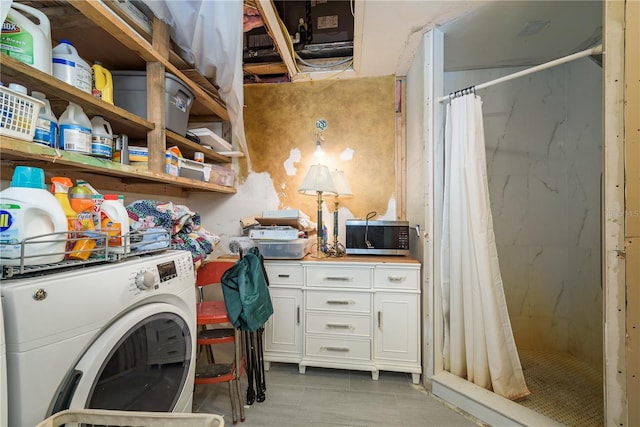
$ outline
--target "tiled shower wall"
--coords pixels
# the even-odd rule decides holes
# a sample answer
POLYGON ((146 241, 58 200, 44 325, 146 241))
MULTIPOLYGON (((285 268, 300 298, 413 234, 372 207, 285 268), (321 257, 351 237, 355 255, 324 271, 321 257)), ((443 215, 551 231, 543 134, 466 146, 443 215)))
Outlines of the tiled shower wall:
MULTIPOLYGON (((602 366, 602 315, 600 201, 600 182, 602 166, 602 68, 591 59, 585 58, 477 91, 482 98, 489 186, 496 240, 507 302, 515 338, 519 348, 543 350, 568 351, 598 369, 602 366)), ((494 69, 445 73, 445 88, 447 92, 481 83, 515 72, 520 69, 494 69)))

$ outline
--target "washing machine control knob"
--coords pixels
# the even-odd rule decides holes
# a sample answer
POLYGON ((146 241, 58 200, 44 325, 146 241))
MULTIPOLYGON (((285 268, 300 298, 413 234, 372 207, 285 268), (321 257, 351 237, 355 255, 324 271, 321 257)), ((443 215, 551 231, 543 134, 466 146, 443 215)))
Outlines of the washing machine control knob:
POLYGON ((152 271, 145 270, 147 271, 141 271, 137 274, 135 279, 135 283, 138 288, 142 290, 152 289, 155 284, 155 276, 152 271))

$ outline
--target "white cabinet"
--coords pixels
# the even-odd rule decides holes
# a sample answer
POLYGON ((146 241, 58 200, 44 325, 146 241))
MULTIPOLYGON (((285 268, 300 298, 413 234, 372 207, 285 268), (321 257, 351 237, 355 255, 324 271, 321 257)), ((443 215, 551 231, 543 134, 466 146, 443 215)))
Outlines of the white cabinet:
POLYGON ((420 334, 419 315, 420 311, 419 290, 419 270, 412 268, 376 266, 374 270, 374 287, 375 291, 374 302, 374 358, 376 365, 379 370, 406 372, 412 373, 412 380, 414 384, 418 384, 421 371, 420 356, 420 334))
POLYGON ((420 340, 418 323, 419 303, 418 295, 384 292, 375 293, 374 304, 375 317, 374 340, 375 345, 374 352, 374 359, 379 370, 411 372, 413 376, 413 383, 418 383, 421 370, 418 349, 420 340))
POLYGON ((305 373, 306 366, 366 370, 377 373, 372 360, 372 337, 371 326, 372 292, 371 283, 373 270, 368 266, 338 265, 334 264, 328 265, 323 262, 315 265, 305 264, 305 322, 303 358, 299 366, 300 373, 305 373))
POLYGON ((393 260, 383 257, 368 258, 366 262, 360 258, 346 257, 335 260, 265 261, 274 309, 274 313, 266 326, 264 359, 267 370, 271 361, 298 363, 300 373, 305 373, 307 366, 370 371, 374 380, 378 380, 379 370, 411 373, 413 383, 418 384, 421 372, 420 353, 420 263, 411 259, 393 260))
POLYGON ((265 265, 270 284, 269 290, 271 297, 274 313, 265 325, 264 346, 264 353, 265 369, 269 369, 271 361, 293 363, 299 363, 302 356, 302 339, 303 269, 299 263, 282 263, 267 261, 265 265))

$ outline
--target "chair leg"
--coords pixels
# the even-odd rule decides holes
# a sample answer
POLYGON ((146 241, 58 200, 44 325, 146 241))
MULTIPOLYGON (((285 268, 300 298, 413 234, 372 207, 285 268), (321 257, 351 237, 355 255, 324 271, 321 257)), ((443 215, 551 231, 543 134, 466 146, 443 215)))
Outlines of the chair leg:
POLYGON ((250 332, 244 332, 245 340, 245 347, 246 369, 248 381, 247 397, 246 398, 247 405, 252 405, 255 401, 255 392, 253 384, 253 378, 254 380, 253 371, 254 364, 253 357, 254 354, 253 349, 253 345, 250 332))
POLYGON ((235 394, 233 389, 234 387, 233 383, 234 381, 233 380, 228 382, 229 393, 230 403, 231 403, 232 417, 233 424, 236 424, 238 420, 237 409, 237 403, 235 399, 235 394))
POLYGON ((235 329, 235 335, 234 346, 235 350, 234 354, 235 358, 235 380, 233 381, 235 389, 235 394, 239 407, 240 419, 243 423, 245 420, 244 406, 241 393, 240 378, 242 370, 243 362, 243 348, 242 337, 243 333, 238 329, 235 329))
POLYGON ((257 332, 256 336, 257 358, 257 370, 259 374, 257 377, 259 379, 256 386, 257 390, 257 401, 262 403, 265 399, 266 385, 264 365, 263 342, 263 327, 260 327, 257 332))

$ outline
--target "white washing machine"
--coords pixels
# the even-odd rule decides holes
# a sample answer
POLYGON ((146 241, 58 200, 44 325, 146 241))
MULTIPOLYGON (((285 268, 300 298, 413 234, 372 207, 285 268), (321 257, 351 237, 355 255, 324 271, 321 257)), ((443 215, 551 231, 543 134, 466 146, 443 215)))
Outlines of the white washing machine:
POLYGON ((186 251, 167 251, 159 254, 133 257, 120 262, 88 266, 32 277, 14 278, 0 282, 4 311, 8 389, 8 424, 13 427, 32 427, 54 413, 67 408, 89 408, 169 412, 191 412, 196 353, 195 348, 195 278, 191 254, 186 251))
POLYGON ((6 378, 7 374, 6 369, 5 342, 4 335, 3 314, 1 300, 0 303, 0 427, 8 427, 7 398, 7 383, 6 378))

